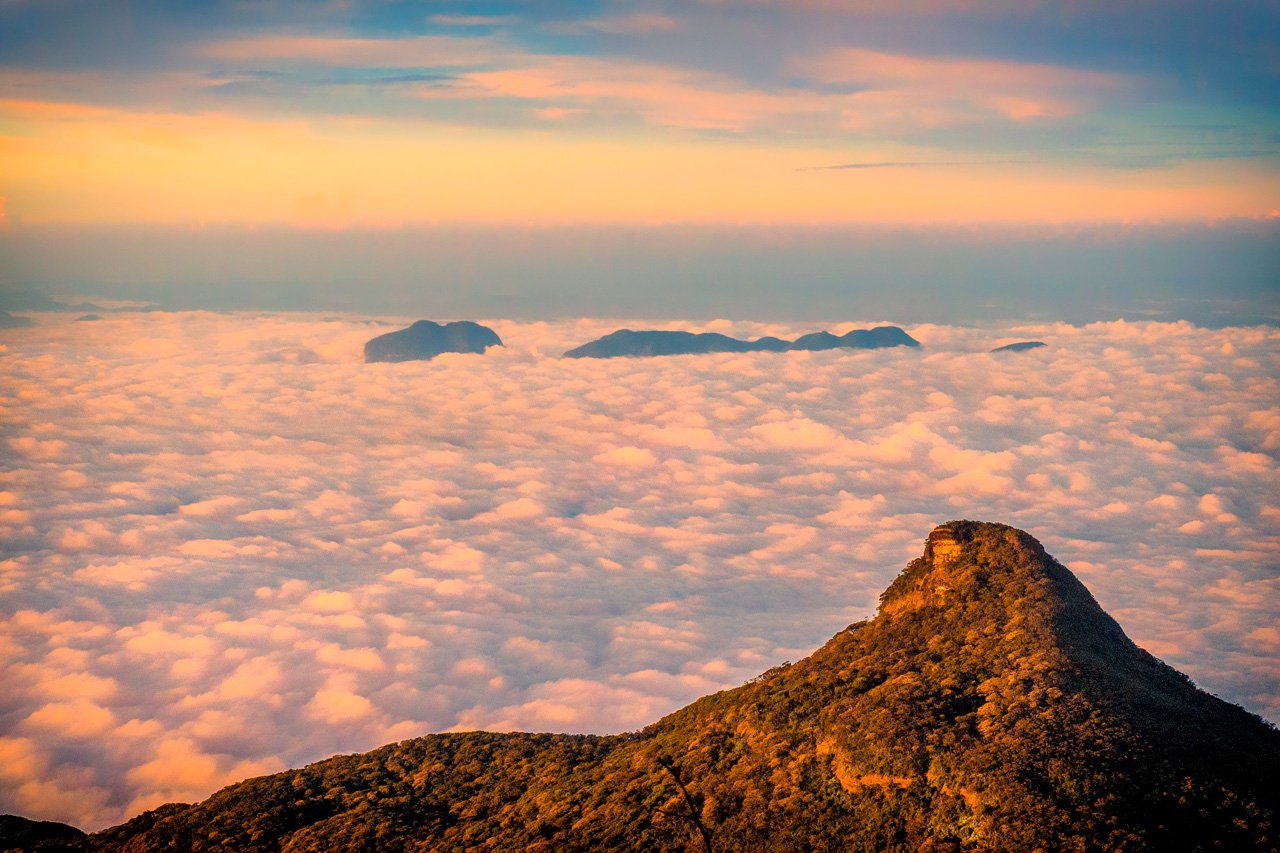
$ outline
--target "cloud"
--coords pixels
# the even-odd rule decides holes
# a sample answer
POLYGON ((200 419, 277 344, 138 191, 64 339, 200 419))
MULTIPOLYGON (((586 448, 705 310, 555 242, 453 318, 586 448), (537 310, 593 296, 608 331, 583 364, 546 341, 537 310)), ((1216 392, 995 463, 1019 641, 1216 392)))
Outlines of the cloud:
POLYGON ((45 705, 30 714, 23 722, 22 727, 45 731, 47 737, 56 738, 80 739, 100 737, 115 727, 115 716, 111 711, 87 700, 79 699, 68 702, 58 702, 45 705))
POLYGON ((1030 164, 1038 161, 1026 159, 988 159, 984 160, 924 160, 902 161, 877 161, 855 162, 809 167, 802 167, 797 171, 826 171, 876 169, 957 167, 1030 164))
POLYGON ((398 38, 368 38, 281 35, 277 36, 251 36, 202 45, 201 54, 216 59, 234 61, 286 60, 335 66, 392 68, 399 67, 472 67, 512 56, 514 52, 489 36, 462 37, 458 36, 426 35, 398 38))
MULTIPOLYGON (((1085 112, 1101 100, 1133 84, 1121 75, 1039 63, 982 58, 921 56, 856 48, 844 48, 791 60, 790 70, 812 84, 850 87, 843 111, 845 125, 852 130, 888 129, 893 126, 931 128, 995 119, 1019 123, 1059 119, 1085 112)), ((889 161, 888 165, 912 165, 917 161, 889 161)))
POLYGON ((434 14, 427 19, 432 23, 444 26, 461 27, 487 27, 502 26, 514 23, 519 19, 512 15, 473 15, 451 14, 434 14))
MULTIPOLYGON (((661 359, 560 360, 559 352, 633 321, 490 322, 508 346, 480 357, 396 365, 363 365, 359 346, 375 332, 360 318, 190 312, 115 315, 94 325, 54 317, 6 342, 5 369, 23 406, 5 414, 11 460, 0 486, 0 511, 17 511, 0 565, 0 720, 0 809, 99 828, 166 800, 194 800, 235 779, 434 730, 516 728, 607 732, 640 727, 688 701, 805 654, 847 624, 872 614, 878 595, 942 519, 991 518, 1027 528, 1076 573, 1133 637, 1217 694, 1278 720, 1276 580, 1268 574, 1280 504, 1273 496, 1280 442, 1275 329, 1155 323, 916 325, 921 350, 725 354, 661 359), (986 354, 997 341, 1044 339, 1050 346, 1001 360, 986 354), (264 359, 300 346, 317 360, 264 359)), ((798 324, 718 321, 670 326, 751 338, 814 331, 798 324)), ((876 318, 850 318, 833 329, 873 326, 876 318)))
POLYGON ((496 68, 459 73, 451 85, 421 88, 418 94, 429 99, 516 99, 538 104, 541 108, 588 109, 599 119, 636 116, 656 126, 735 131, 776 127, 783 121, 817 121, 832 110, 830 100, 821 94, 788 88, 776 92, 755 88, 729 75, 687 67, 624 59, 566 55, 536 57, 496 68))
POLYGON ((593 31, 614 35, 631 35, 673 31, 681 28, 683 22, 668 15, 652 12, 636 12, 629 14, 598 17, 554 25, 550 28, 560 32, 578 33, 586 31, 593 31))

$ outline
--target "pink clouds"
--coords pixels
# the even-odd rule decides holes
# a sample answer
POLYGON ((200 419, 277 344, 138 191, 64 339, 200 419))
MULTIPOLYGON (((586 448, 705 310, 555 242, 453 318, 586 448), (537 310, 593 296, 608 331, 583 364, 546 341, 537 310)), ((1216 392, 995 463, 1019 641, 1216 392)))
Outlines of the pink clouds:
MULTIPOLYGON (((1133 636, 1215 692, 1274 717, 1280 715, 1274 578, 1277 426, 1276 331, 1136 323, 912 328, 923 350, 733 355, 567 362, 551 356, 623 323, 599 321, 525 324, 491 321, 509 346, 482 358, 388 366, 359 362, 367 325, 307 317, 194 314, 116 315, 90 325, 47 316, 0 355, 24 408, 4 411, 12 455, 0 478, 2 667, 0 809, 99 827, 166 799, 194 799, 235 778, 439 729, 482 727, 612 731, 640 726, 695 697, 800 655, 873 608, 876 597, 939 520, 965 515, 1027 527, 1079 575, 1133 636), (985 353, 997 340, 1033 336, 1051 346, 1002 360, 985 353), (308 361, 269 358, 302 346, 318 356, 308 361)), ((740 337, 794 337, 810 327, 721 321, 710 326, 740 337)))
MULTIPOLYGON (((1131 84, 1119 75, 1039 63, 964 57, 936 57, 847 47, 792 57, 783 64, 791 85, 758 87, 732 76, 696 68, 618 57, 520 51, 493 35, 434 35, 387 39, 304 36, 262 36, 208 44, 201 49, 206 56, 229 61, 268 61, 353 67, 458 68, 452 79, 414 87, 421 98, 480 102, 495 98, 530 101, 533 113, 549 120, 634 114, 657 126, 734 131, 845 133, 914 130, 999 119, 1017 123, 1066 117, 1086 111, 1097 101, 1131 84)), ((679 30, 682 22, 662 14, 635 13, 560 24, 561 31, 636 34, 679 30)))

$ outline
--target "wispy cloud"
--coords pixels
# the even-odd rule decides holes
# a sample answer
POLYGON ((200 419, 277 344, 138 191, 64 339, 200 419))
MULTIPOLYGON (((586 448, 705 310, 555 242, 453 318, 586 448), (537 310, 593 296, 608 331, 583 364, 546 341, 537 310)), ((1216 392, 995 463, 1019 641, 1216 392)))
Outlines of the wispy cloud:
POLYGON ((613 35, 637 35, 675 31, 682 27, 682 21, 669 15, 653 12, 635 12, 630 14, 597 17, 556 23, 547 25, 547 29, 554 32, 580 33, 591 31, 613 35))
POLYGON ((429 22, 438 25, 456 27, 492 27, 507 26, 517 23, 520 19, 515 15, 478 15, 456 14, 435 14, 428 18, 429 22))
POLYGON ((400 38, 361 38, 324 36, 269 35, 245 37, 200 45, 199 53, 210 58, 231 61, 256 61, 276 60, 306 62, 335 66, 358 67, 475 67, 499 61, 511 61, 528 55, 493 36, 424 35, 400 38))
POLYGON ((1038 161, 1026 159, 1005 159, 1003 160, 914 160, 892 161, 873 161, 855 162, 798 168, 798 171, 853 170, 872 169, 958 167, 1031 164, 1038 161))
POLYGON ((1086 111, 1103 97, 1129 84, 1121 75, 1032 63, 972 58, 943 58, 844 48, 814 57, 795 58, 788 69, 804 80, 827 86, 847 86, 851 92, 846 119, 851 128, 863 128, 903 120, 927 127, 976 121, 987 115, 1017 122, 1061 118, 1086 111))

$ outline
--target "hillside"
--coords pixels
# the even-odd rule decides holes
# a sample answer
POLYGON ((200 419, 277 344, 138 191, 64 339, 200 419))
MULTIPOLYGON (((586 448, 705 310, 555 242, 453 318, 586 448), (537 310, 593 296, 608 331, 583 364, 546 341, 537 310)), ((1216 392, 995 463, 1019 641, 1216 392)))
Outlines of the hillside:
POLYGON ((942 525, 883 595, 876 618, 847 627, 807 659, 778 667, 740 687, 705 697, 638 732, 609 737, 475 733, 432 735, 232 785, 199 804, 165 806, 73 844, 77 850, 381 850, 1050 851, 1274 850, 1280 791, 1280 733, 1258 717, 1196 689, 1187 678, 1134 645, 1076 578, 1026 533, 1002 525, 962 521, 942 525))

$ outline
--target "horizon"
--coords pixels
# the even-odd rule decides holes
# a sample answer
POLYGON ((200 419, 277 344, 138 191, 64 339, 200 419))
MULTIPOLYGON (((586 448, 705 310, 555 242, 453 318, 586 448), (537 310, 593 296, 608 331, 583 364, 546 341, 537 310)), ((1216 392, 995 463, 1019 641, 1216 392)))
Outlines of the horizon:
POLYGON ((899 323, 1055 319, 1078 323, 1116 319, 1186 320, 1211 327, 1280 323, 1280 218, 1215 223, 966 225, 676 226, 451 225, 426 228, 308 230, 285 226, 159 227, 128 225, 25 227, 1 231, 0 309, 23 310, 39 307, 30 296, 72 301, 123 300, 172 309, 338 311, 416 317, 540 319, 579 316, 667 319, 819 320, 832 317, 892 320, 899 323))

